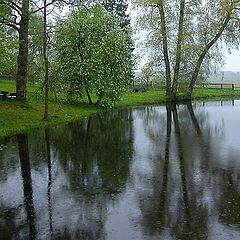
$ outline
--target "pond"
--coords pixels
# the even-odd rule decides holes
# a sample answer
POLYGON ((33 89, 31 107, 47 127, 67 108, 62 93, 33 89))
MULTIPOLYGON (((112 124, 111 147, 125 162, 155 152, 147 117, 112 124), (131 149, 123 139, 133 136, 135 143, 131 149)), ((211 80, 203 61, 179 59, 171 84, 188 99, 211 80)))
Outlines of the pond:
POLYGON ((240 239, 240 101, 225 101, 174 105, 142 107, 122 110, 114 110, 68 124, 44 130, 35 130, 25 134, 0 139, 0 239, 70 239, 103 240, 161 239, 165 240, 180 239, 240 239))

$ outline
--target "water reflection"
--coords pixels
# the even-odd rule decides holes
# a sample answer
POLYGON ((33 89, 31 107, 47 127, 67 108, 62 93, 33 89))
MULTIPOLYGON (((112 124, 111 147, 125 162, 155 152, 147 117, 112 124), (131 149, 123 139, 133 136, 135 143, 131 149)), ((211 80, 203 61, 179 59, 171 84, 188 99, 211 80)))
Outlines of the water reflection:
POLYGON ((18 144, 19 154, 21 169, 22 181, 23 185, 24 199, 25 206, 27 214, 27 221, 29 224, 29 234, 31 239, 35 239, 36 237, 35 218, 35 214, 33 198, 32 180, 31 175, 31 171, 29 155, 28 141, 28 137, 27 134, 22 134, 17 136, 17 140, 18 144))
POLYGON ((50 144, 49 133, 49 129, 45 129, 45 133, 46 151, 47 156, 48 174, 48 185, 47 189, 48 202, 49 220, 49 225, 50 235, 51 237, 53 233, 52 214, 51 194, 52 176, 52 170, 51 153, 50 144))
POLYGON ((3 165, 0 175, 1 185, 6 185, 0 192, 1 211, 0 220, 0 235, 7 239, 60 239, 105 239, 106 235, 104 225, 107 217, 108 205, 114 205, 125 188, 129 175, 129 169, 132 153, 133 130, 132 125, 132 111, 117 110, 109 114, 101 114, 95 117, 86 118, 82 121, 42 131, 34 131, 28 134, 24 134, 9 139, 10 145, 3 139, 2 144, 0 164, 3 165), (13 170, 8 166, 9 154, 10 149, 14 149, 14 154, 13 170), (10 177, 20 174, 22 181, 12 182, 10 177), (14 194, 22 183, 23 196, 20 192, 15 200, 14 194), (12 189, 10 201, 6 201, 7 187, 12 189), (19 218, 24 226, 18 222, 19 218))
MULTIPOLYGON (((222 169, 221 165, 216 167, 213 163, 221 159, 215 159, 214 145, 218 145, 225 136, 223 125, 218 123, 213 127, 209 119, 209 112, 201 109, 196 117, 192 105, 188 103, 179 106, 173 105, 167 105, 166 110, 155 108, 149 119, 147 115, 138 114, 144 119, 142 121, 145 126, 145 135, 149 137, 152 146, 157 146, 148 153, 148 159, 153 162, 154 169, 150 166, 149 176, 143 176, 150 181, 146 182, 144 179, 138 192, 139 206, 142 213, 139 224, 143 228, 144 234, 150 235, 152 238, 157 237, 161 239, 226 239, 238 239, 240 235, 239 226, 240 221, 238 212, 239 206, 239 188, 237 184, 239 180, 239 168, 231 171, 222 169), (237 180, 235 185, 222 174, 227 171, 237 180), (161 119, 163 114, 166 118, 163 125, 166 130, 160 129, 161 133, 159 133, 159 119, 161 119), (165 141, 165 150, 159 147, 159 140, 165 141), (219 232, 215 231, 221 223, 223 229, 219 232), (169 140, 171 143, 168 148, 169 140), (170 151, 170 157, 167 155, 170 151), (170 130, 174 127, 174 131, 170 130), (165 155, 165 159, 161 156, 165 155)), ((229 157, 224 157, 224 161, 230 161, 229 157)), ((234 162, 237 166, 238 161, 234 162)), ((221 148, 217 151, 221 152, 221 148)))
POLYGON ((0 139, 0 239, 152 239, 240 239, 240 190, 239 131, 237 127, 240 120, 240 101, 231 102, 187 103, 179 105, 169 104, 165 106, 140 108, 125 110, 115 110, 76 122, 43 131, 39 130, 5 139, 0 139))

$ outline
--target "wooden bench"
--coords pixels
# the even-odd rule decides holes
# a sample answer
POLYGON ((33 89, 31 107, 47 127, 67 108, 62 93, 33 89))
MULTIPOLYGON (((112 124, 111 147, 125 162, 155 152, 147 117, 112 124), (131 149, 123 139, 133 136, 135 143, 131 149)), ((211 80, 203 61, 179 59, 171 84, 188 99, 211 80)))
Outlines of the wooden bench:
POLYGON ((12 99, 16 99, 16 93, 9 93, 9 96, 8 94, 7 98, 12 99))
POLYGON ((0 91, 0 99, 6 100, 7 99, 15 99, 16 97, 16 93, 10 93, 7 91, 0 91))
POLYGON ((9 92, 7 91, 1 91, 2 99, 5 99, 3 100, 7 99, 7 96, 9 92))

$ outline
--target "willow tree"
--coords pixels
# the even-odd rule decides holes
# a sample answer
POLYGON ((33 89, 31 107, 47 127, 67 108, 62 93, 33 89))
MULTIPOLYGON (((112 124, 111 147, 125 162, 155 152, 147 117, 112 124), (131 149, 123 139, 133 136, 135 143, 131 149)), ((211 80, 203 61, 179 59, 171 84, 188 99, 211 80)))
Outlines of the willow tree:
POLYGON ((146 45, 151 58, 154 59, 156 69, 164 73, 166 81, 166 95, 173 100, 177 99, 179 90, 179 86, 183 83, 185 87, 184 91, 186 99, 191 99, 193 90, 196 83, 203 75, 208 73, 215 67, 222 63, 222 56, 221 51, 224 43, 230 47, 239 46, 240 33, 239 28, 240 4, 240 0, 224 0, 220 1, 204 0, 191 1, 185 0, 133 0, 134 3, 137 8, 143 8, 138 17, 138 27, 148 31, 148 36, 146 41, 146 45))

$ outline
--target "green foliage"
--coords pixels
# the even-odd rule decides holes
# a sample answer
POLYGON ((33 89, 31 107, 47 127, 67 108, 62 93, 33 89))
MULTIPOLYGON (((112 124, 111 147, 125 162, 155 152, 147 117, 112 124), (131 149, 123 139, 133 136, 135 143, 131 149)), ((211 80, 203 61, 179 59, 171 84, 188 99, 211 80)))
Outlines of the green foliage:
POLYGON ((44 77, 44 71, 43 66, 44 62, 43 55, 43 21, 42 17, 35 15, 31 15, 29 23, 29 43, 28 64, 29 62, 28 71, 28 79, 29 81, 34 83, 38 82, 42 82, 44 77))
POLYGON ((4 22, 11 22, 11 9, 9 5, 3 3, 5 2, 1 1, 0 2, 0 19, 1 23, 3 20, 1 19, 4 19, 4 22))
POLYGON ((66 21, 59 23, 57 38, 57 45, 58 57, 57 59, 58 65, 56 69, 62 80, 61 83, 68 92, 68 98, 75 101, 79 96, 83 97, 85 92, 96 95, 98 104, 110 106, 120 97, 128 82, 128 77, 133 65, 132 54, 129 48, 130 34, 122 29, 119 25, 119 21, 115 15, 105 12, 100 5, 96 5, 89 9, 83 8, 77 12, 71 13, 66 21))
POLYGON ((17 54, 17 46, 18 42, 16 39, 15 32, 7 29, 2 26, 0 26, 0 67, 1 65, 0 72, 0 76, 9 77, 13 77, 15 74, 17 54))
POLYGON ((120 26, 123 28, 130 26, 130 19, 128 14, 127 13, 128 4, 126 0, 100 0, 100 2, 103 6, 108 12, 111 12, 116 14, 120 21, 120 26))

